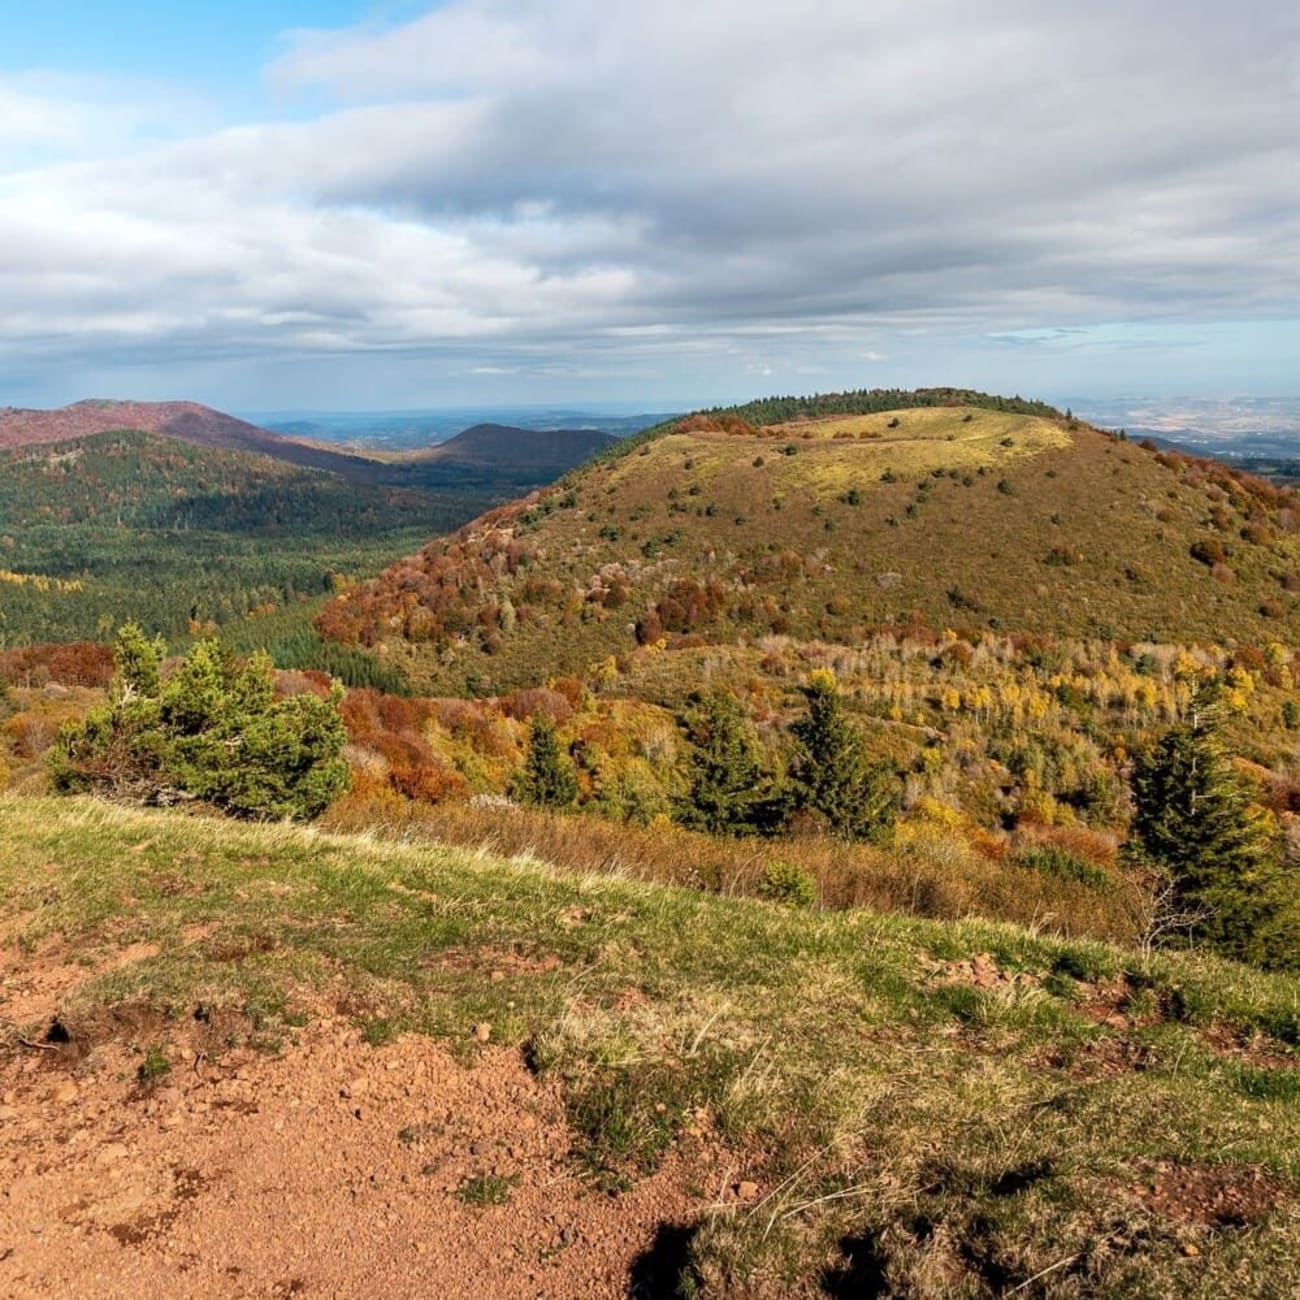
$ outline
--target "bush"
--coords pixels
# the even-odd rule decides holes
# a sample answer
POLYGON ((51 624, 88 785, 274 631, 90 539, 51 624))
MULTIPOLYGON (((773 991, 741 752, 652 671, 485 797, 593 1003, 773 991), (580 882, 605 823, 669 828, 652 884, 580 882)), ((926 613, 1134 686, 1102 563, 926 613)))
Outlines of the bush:
POLYGON ((1102 887, 1108 884, 1110 879, 1105 871, 1083 857, 1057 844, 1040 844, 1021 849, 1011 860, 1013 865, 1029 868, 1057 878, 1076 881, 1091 886, 1102 887))
POLYGON ((1193 543, 1190 549, 1190 554, 1195 560, 1212 568, 1217 565, 1224 563, 1228 557, 1228 553, 1225 547, 1217 538, 1206 538, 1193 543))
POLYGON ((311 692, 275 699, 272 661, 262 653, 240 662, 213 641, 200 642, 165 681, 160 673, 165 643, 145 637, 137 625, 126 625, 119 634, 115 654, 118 669, 107 704, 91 711, 83 722, 64 725, 48 759, 54 789, 66 793, 90 792, 128 801, 157 804, 199 798, 232 815, 257 819, 312 818, 348 788, 350 773, 342 752, 347 736, 340 709, 342 689, 336 685, 325 699, 311 692))
POLYGON ((798 866, 783 860, 776 860, 766 864, 757 887, 759 897, 769 901, 802 908, 810 907, 815 903, 817 895, 816 884, 811 874, 798 866))

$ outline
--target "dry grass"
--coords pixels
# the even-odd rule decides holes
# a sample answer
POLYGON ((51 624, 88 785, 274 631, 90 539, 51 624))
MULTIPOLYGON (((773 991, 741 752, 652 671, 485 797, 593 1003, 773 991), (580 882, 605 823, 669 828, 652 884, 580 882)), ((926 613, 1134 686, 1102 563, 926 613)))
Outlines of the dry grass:
POLYGON ((639 881, 686 886, 731 896, 756 896, 766 866, 778 860, 795 865, 814 879, 820 907, 836 910, 859 908, 945 919, 979 916, 1014 922, 1048 933, 1126 942, 1133 938, 1137 901, 1131 887, 1116 875, 1102 888, 993 860, 974 850, 962 835, 931 826, 911 827, 903 844, 888 848, 818 837, 771 840, 718 838, 664 823, 645 828, 589 816, 567 815, 507 806, 479 807, 457 802, 429 805, 393 798, 383 801, 346 799, 327 812, 320 824, 324 830, 372 834, 405 842, 450 844, 512 858, 532 858, 570 871, 597 873, 639 881))

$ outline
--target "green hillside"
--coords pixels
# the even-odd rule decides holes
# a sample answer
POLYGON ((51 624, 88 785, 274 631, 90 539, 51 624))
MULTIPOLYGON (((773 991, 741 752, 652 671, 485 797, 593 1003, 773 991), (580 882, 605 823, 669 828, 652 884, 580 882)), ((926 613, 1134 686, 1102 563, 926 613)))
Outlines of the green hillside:
POLYGON ((0 452, 0 645, 103 636, 129 617, 178 638, 196 625, 242 626, 247 617, 294 611, 296 635, 312 639, 309 618, 322 597, 342 578, 367 577, 435 531, 452 529, 496 499, 487 487, 417 490, 369 486, 259 455, 202 447, 160 435, 128 431, 0 452))
POLYGON ((317 624, 328 639, 377 649, 421 687, 441 691, 513 687, 575 670, 664 637, 756 641, 771 634, 856 642, 872 627, 899 624, 1018 631, 1130 641, 1260 642, 1293 639, 1300 624, 1294 592, 1300 588, 1300 514, 1289 492, 1213 465, 1128 443, 1031 404, 965 396, 962 405, 937 405, 929 394, 816 398, 803 412, 791 398, 692 417, 646 435, 535 497, 486 515, 327 607, 317 624))
MULTIPOLYGON (((280 1055, 292 1063, 323 1018, 341 1016, 365 1035, 360 1078, 326 1082, 357 1107, 354 1129, 407 1161, 405 1176, 378 1190, 391 1207, 417 1196, 433 1215, 457 1214, 456 1198, 505 1207, 460 1221, 464 1242, 571 1178, 590 1188, 574 1227, 611 1195, 631 1208, 652 1175, 676 1187, 672 1221, 645 1224, 646 1238, 676 1243, 649 1263, 662 1296, 1284 1296, 1300 1268, 1298 982, 1183 954, 1147 958, 1096 943, 1055 941, 1007 926, 824 913, 562 872, 533 861, 120 809, 9 797, 0 801, 0 926, 29 962, 0 991, 0 1085, 17 1126, 0 1129, 4 1151, 28 1113, 57 1128, 65 1119, 40 1099, 69 1075, 83 1107, 119 1089, 104 1062, 123 1060, 141 1080, 134 1104, 115 1112, 119 1141, 156 1122, 149 1081, 171 1075, 166 1125, 243 1122, 213 1105, 281 1106, 257 1081, 280 1055), (560 1166, 540 1169, 474 1145, 445 1195, 414 1128, 371 1136, 365 1121, 386 1078, 392 1040, 407 1032, 446 1040, 485 1079, 518 1055, 563 1105, 560 1166), (56 990, 57 1034, 18 1011, 43 987, 56 990)), ((223 1203, 230 1170, 208 1168, 160 1222, 199 1237, 186 1268, 202 1271, 227 1245, 201 1230, 223 1203)), ((49 1223, 73 1269, 91 1240, 61 1218, 49 1223)), ((564 1256, 544 1243, 524 1263, 542 1288, 564 1256)), ((115 1192, 100 1173, 78 1216, 115 1192)), ((24 1269, 28 1242, 15 1238, 9 1269, 24 1269)), ((275 1139, 287 1153, 298 1139, 292 1124, 275 1139)))

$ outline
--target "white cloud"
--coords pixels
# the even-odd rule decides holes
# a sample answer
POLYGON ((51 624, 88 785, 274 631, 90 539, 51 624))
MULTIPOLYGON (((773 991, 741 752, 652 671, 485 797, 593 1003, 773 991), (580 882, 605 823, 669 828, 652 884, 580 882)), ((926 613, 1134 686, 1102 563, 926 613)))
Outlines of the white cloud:
POLYGON ((0 350, 18 361, 79 355, 246 356, 378 353, 474 358, 476 373, 586 373, 593 363, 650 368, 761 354, 763 366, 806 366, 822 352, 879 365, 888 355, 859 341, 907 331, 1029 338, 1063 323, 1260 319, 1293 313, 1300 296, 1299 16, 1289 1, 1248 0, 1232 12, 1203 0, 1051 7, 1024 0, 845 0, 585 5, 571 0, 454 0, 400 28, 300 33, 268 75, 277 85, 331 95, 336 107, 307 121, 267 122, 142 145, 146 109, 124 110, 108 132, 85 97, 0 80, 0 219, 0 350))

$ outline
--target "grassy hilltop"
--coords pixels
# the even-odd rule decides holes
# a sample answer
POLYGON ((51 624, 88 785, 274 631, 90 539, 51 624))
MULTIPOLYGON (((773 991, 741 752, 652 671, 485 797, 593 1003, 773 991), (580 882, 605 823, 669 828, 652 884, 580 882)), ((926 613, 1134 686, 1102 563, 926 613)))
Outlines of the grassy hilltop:
POLYGON ((326 637, 377 649, 421 690, 457 692, 469 685, 501 689, 538 682, 660 639, 755 640, 769 634, 854 642, 874 626, 915 623, 1124 640, 1254 642, 1295 635, 1300 569, 1299 516, 1288 493, 1213 465, 1143 448, 1038 408, 1003 410, 991 404, 902 405, 926 395, 898 395, 896 410, 790 416, 791 403, 740 408, 772 422, 757 425, 736 412, 690 416, 573 474, 538 496, 489 513, 325 608, 317 623, 326 637))
MULTIPOLYGON (((11 797, 0 802, 0 926, 11 951, 69 963, 57 986, 61 1048, 30 1052, 47 1027, 1 1010, 0 1069, 11 1110, 27 1106, 69 1071, 85 1098, 113 1087, 101 1063, 113 1051, 139 1062, 141 1079, 180 1077, 183 1052, 200 1029, 218 1075, 224 1055, 237 1053, 248 1081, 335 1006, 365 1033, 381 1080, 386 1043, 409 1030, 449 1040, 472 1069, 515 1051, 563 1098, 569 1170, 590 1182, 591 1208, 666 1168, 693 1208, 659 1234, 676 1245, 654 1268, 655 1294, 788 1296, 1284 1296, 1299 1269, 1300 982, 1187 955, 1148 957, 1094 943, 1057 941, 1007 926, 815 912, 601 877, 566 875, 530 859, 506 861, 456 850, 11 797)), ((491 1173, 483 1155, 455 1194, 494 1204, 531 1194, 528 1169, 491 1173)), ((223 1170, 203 1170, 169 1221, 199 1221, 220 1202, 223 1170)), ((419 1196, 434 1196, 415 1150, 408 1159, 419 1196)), ((559 1251, 526 1261, 543 1287, 559 1251)), ((24 966, 13 968, 0 996, 22 998, 24 966)), ((404 1130, 385 1135, 394 1148, 417 1140, 404 1130)))

